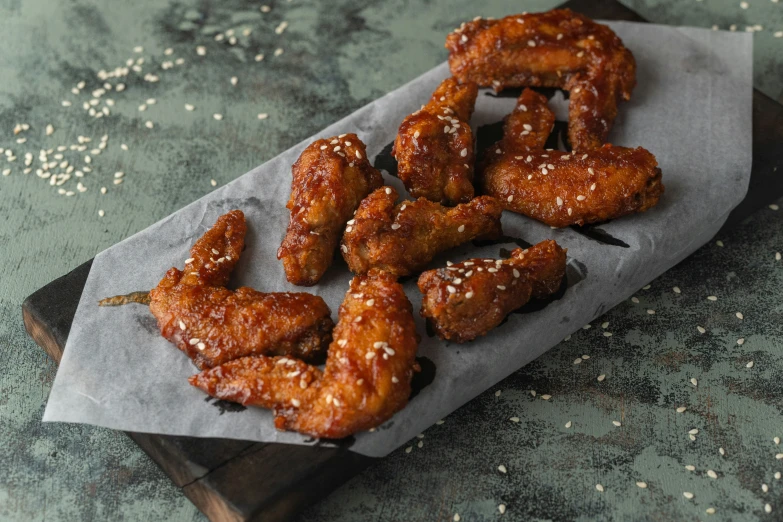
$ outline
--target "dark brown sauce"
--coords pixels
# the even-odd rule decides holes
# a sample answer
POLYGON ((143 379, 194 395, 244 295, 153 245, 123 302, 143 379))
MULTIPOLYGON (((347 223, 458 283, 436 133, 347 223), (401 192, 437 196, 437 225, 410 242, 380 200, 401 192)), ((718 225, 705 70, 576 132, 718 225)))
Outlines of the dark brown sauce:
POLYGON ((204 401, 220 409, 220 416, 227 412, 231 413, 244 411, 248 408, 240 404, 228 401, 217 399, 213 397, 209 396, 204 399, 204 401))

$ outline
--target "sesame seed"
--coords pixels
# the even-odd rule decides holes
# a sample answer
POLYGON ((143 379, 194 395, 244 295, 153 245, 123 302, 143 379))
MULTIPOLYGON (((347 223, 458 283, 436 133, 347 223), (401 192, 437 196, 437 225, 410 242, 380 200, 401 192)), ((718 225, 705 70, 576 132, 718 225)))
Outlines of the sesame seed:
POLYGON ((105 211, 102 209, 101 208, 98 212, 98 214, 100 217, 104 217, 105 215, 105 211))
POLYGON ((682 413, 685 412, 687 408, 685 406, 681 406, 676 409, 677 414, 678 413, 682 413))
POLYGON ((474 294, 473 291, 469 291, 465 294, 465 298, 468 299, 472 298, 474 294))
POLYGON ((277 48, 273 53, 275 57, 277 57, 283 54, 284 50, 281 48, 277 48))
POLYGON ((459 514, 457 512, 453 517, 453 521, 455 522, 459 522, 461 519, 459 514))
POLYGON ((598 382, 601 382, 605 380, 606 376, 605 374, 602 374, 598 376, 597 379, 598 382))
POLYGON ((621 423, 619 421, 615 420, 613 420, 612 423, 614 426, 619 427, 621 426, 621 423))
POLYGON ((738 319, 742 320, 744 319, 744 315, 740 312, 736 312, 736 314, 735 314, 738 319))
POLYGON ((588 156, 588 154, 582 154, 584 155, 580 158, 583 160, 587 158, 588 156))
POLYGON ((741 9, 748 9, 749 7, 749 6, 748 2, 744 1, 743 1, 739 3, 741 9))
POLYGON ((353 323, 354 322, 356 323, 361 322, 362 318, 362 316, 358 316, 354 319, 353 323))
POLYGON ((376 354, 374 353, 376 352, 367 352, 365 356, 365 358, 369 360, 370 359, 374 358, 376 354))
POLYGON ((204 350, 206 347, 205 343, 201 342, 197 344, 197 348, 200 350, 204 350))
POLYGON ((185 104, 184 106, 187 111, 194 111, 195 109, 194 105, 190 104, 185 104))
POLYGON ((507 200, 508 202, 512 202, 514 197, 515 196, 511 195, 509 196, 508 196, 507 200))
POLYGON ((582 363, 582 359, 580 358, 578 358, 573 361, 574 366, 582 363))
POLYGON ((541 399, 544 400, 549 400, 551 397, 551 395, 545 394, 543 395, 541 395, 541 399))
POLYGON ((188 341, 190 345, 195 345, 199 343, 200 341, 200 339, 196 338, 192 338, 188 341))
POLYGON ((653 315, 655 314, 655 310, 649 309, 648 308, 647 312, 649 315, 653 315))
POLYGON ((399 383, 399 379, 395 376, 392 376, 391 381, 396 384, 397 383, 399 383))
POLYGON ((753 361, 749 361, 746 365, 747 368, 752 368, 754 364, 754 362, 753 361))
POLYGON ((223 119, 223 115, 219 113, 215 113, 214 115, 213 113, 213 118, 218 121, 222 120, 223 119))
POLYGON ((694 496, 694 494, 686 491, 687 492, 683 492, 683 496, 687 499, 692 499, 694 496))
POLYGON ((604 492, 604 486, 599 483, 595 485, 595 489, 600 492, 604 492))
POLYGON ((777 481, 778 480, 781 478, 781 472, 775 472, 774 477, 777 481))
POLYGON ((717 473, 713 470, 707 470, 707 474, 710 478, 717 479, 718 477, 717 473))
POLYGON ((528 46, 533 47, 537 46, 536 45, 535 41, 531 40, 530 40, 526 43, 528 43, 528 46))
POLYGON ((693 386, 698 386, 698 382, 696 378, 692 378, 691 377, 690 382, 693 386))
POLYGON ((697 330, 702 334, 706 333, 706 329, 705 328, 701 326, 697 326, 697 330))
POLYGON ((613 333, 607 331, 603 332, 603 334, 605 337, 611 337, 613 333))
POLYGON ((145 122, 145 127, 149 128, 147 129, 152 129, 154 126, 153 122, 148 120, 148 121, 145 122))
POLYGON ((636 297, 632 297, 631 300, 633 303, 638 304, 640 302, 638 298, 636 297))
POLYGON ((772 509, 772 507, 768 502, 766 505, 765 503, 764 509, 766 513, 771 513, 772 509))
POLYGON ((582 195, 578 195, 576 199, 579 201, 582 201, 586 199, 586 197, 582 195))
POLYGON ((456 288, 450 285, 447 285, 447 290, 450 294, 454 294, 456 292, 456 288))
POLYGON ((637 487, 644 489, 648 487, 647 483, 642 481, 637 481, 639 482, 636 482, 637 487))
POLYGON ((705 510, 706 513, 712 515, 713 513, 714 515, 716 511, 715 508, 711 507, 705 510))
POLYGON ((687 432, 691 435, 695 435, 699 433, 699 430, 695 428, 688 431, 690 432, 687 432))
POLYGON ((393 230, 397 230, 397 229, 401 228, 401 225, 395 223, 391 225, 391 229, 393 230))
POLYGON ((715 296, 709 296, 706 298, 710 301, 717 301, 718 298, 715 296))
POLYGON ((506 466, 502 465, 499 465, 497 469, 502 473, 507 473, 507 469, 506 466))
POLYGON ((764 493, 768 492, 768 488, 769 489, 767 484, 762 483, 761 488, 764 493))
POLYGON ((300 407, 301 403, 300 400, 293 398, 291 400, 291 404, 295 407, 300 407))

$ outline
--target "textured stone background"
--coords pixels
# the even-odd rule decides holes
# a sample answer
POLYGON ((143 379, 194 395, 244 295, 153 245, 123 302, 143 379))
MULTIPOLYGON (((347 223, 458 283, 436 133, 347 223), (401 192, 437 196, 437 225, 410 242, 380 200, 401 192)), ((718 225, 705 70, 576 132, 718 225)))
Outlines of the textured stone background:
MULTIPOLYGON (((444 35, 465 19, 553 7, 557 1, 414 1, 318 2, 314 0, 270 1, 267 14, 259 9, 263 2, 228 0, 159 2, 0 0, 0 30, 5 45, 0 57, 0 145, 0 173, 0 218, 0 492, 0 520, 202 520, 201 515, 138 448, 121 433, 85 426, 41 424, 40 419, 56 367, 24 333, 19 306, 26 295, 104 249, 213 189, 211 183, 224 184, 312 133, 446 59, 444 35), (125 91, 103 93, 95 109, 114 101, 107 116, 94 119, 81 106, 102 83, 95 74, 124 64, 142 57, 141 72, 110 84, 126 83, 125 91), (47 161, 74 164, 73 177, 58 188, 36 175, 39 150, 78 143, 78 136, 92 137, 86 151, 53 151, 47 161), (23 173, 26 152, 32 153, 32 173, 23 173), (102 135, 108 135, 107 147, 93 155, 102 135), (14 136, 13 127, 22 122, 31 128, 14 136), (113 184, 116 171, 125 172, 122 185, 113 184), (280 35, 274 31, 283 20, 290 24, 280 35), (162 62, 185 59, 164 71, 162 62), (143 80, 146 73, 160 76, 156 83, 143 80), (70 92, 81 80, 87 83, 77 94, 70 92), (235 30, 236 44, 228 43, 230 29, 235 30)), ((783 250, 783 212, 765 208, 744 224, 718 237, 725 246, 710 244, 629 301, 435 426, 403 448, 304 513, 302 521, 429 520, 496 520, 504 503, 506 519, 731 520, 779 519, 783 510, 783 483, 773 475, 783 469, 773 437, 783 435, 780 415, 782 403, 783 264, 774 254, 783 250)), ((783 5, 767 0, 749 0, 747 10, 734 0, 645 0, 626 3, 654 22, 743 29, 756 24, 755 86, 781 101, 783 40, 773 35, 783 29, 783 5)))

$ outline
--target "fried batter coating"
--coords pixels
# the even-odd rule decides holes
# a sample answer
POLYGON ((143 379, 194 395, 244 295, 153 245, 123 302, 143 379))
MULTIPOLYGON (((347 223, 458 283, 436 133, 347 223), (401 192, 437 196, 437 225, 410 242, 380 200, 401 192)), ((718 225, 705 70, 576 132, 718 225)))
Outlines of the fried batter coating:
POLYGON ((446 46, 450 53, 449 62, 452 74, 461 81, 473 81, 483 87, 493 87, 498 91, 508 87, 536 86, 561 88, 570 91, 569 118, 569 138, 574 151, 596 149, 605 142, 615 118, 620 100, 629 100, 636 82, 635 77, 636 65, 633 55, 611 29, 569 9, 556 9, 542 13, 515 15, 496 20, 478 19, 464 24, 447 37, 446 46))
POLYGON ((404 276, 419 271, 440 252, 477 238, 496 238, 502 234, 500 219, 503 210, 500 202, 490 197, 483 196, 452 208, 447 208, 424 198, 395 204, 398 193, 390 186, 375 191, 362 201, 354 219, 348 222, 341 246, 343 256, 352 272, 359 274, 365 273, 374 268, 385 270, 397 276, 404 276))
POLYGON ((288 281, 296 285, 309 286, 316 284, 331 264, 343 229, 363 198, 383 184, 382 175, 367 161, 365 145, 355 134, 344 134, 336 137, 316 140, 304 150, 292 168, 291 194, 287 207, 292 212, 286 235, 277 253, 278 259, 282 260, 288 281))
POLYGON ((653 155, 641 147, 633 149, 607 144, 588 153, 565 152, 549 150, 506 150, 503 142, 495 146, 492 162, 483 172, 481 182, 484 193, 497 198, 506 209, 528 216, 554 227, 600 222, 649 209, 657 203, 664 190, 661 180, 661 172, 653 155))
POLYGON ((246 229, 244 214, 238 210, 233 210, 218 219, 215 225, 200 238, 191 249, 191 259, 186 261, 186 273, 172 267, 150 294, 150 309, 157 320, 162 336, 174 344, 194 362, 199 369, 210 368, 237 358, 253 354, 270 354, 289 355, 309 360, 321 360, 330 341, 333 323, 330 317, 330 310, 321 297, 305 293, 263 293, 244 286, 233 292, 224 287, 243 249, 246 229))
POLYGON ((415 327, 411 305, 393 274, 374 272, 368 275, 354 277, 339 312, 339 317, 324 371, 293 358, 260 356, 241 358, 190 377, 190 383, 217 398, 274 410, 276 427, 322 438, 340 438, 381 425, 407 404, 411 391, 410 383, 413 374, 418 368, 415 358, 419 340, 415 327))
POLYGON ((484 335, 501 323, 510 312, 525 305, 531 297, 544 298, 557 291, 565 274, 566 252, 554 240, 546 240, 525 250, 516 248, 509 259, 472 259, 443 268, 423 272, 418 281, 419 288, 423 295, 421 313, 434 327, 436 333, 442 339, 463 343, 484 335))
POLYGON ((473 136, 469 123, 475 104, 478 87, 472 82, 461 84, 454 78, 448 78, 439 85, 426 105, 406 118, 400 126, 392 152, 398 163, 398 176, 413 197, 423 197, 440 204, 453 205, 469 201, 473 198, 474 188, 472 184, 474 159, 473 136))
POLYGON ((554 125, 555 119, 554 113, 549 108, 547 104, 547 97, 531 89, 524 89, 517 101, 515 108, 504 120, 503 130, 504 134, 503 140, 507 147, 517 150, 528 149, 543 149, 554 125))

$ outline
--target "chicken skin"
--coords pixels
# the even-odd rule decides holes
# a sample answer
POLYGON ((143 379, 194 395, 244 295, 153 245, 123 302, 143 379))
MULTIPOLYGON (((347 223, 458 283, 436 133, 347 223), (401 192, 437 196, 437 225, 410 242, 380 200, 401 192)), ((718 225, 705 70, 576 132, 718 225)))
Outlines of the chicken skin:
POLYGON ((308 360, 321 360, 330 341, 333 324, 328 307, 321 297, 305 293, 264 293, 245 287, 232 291, 224 287, 243 250, 246 227, 244 215, 240 210, 233 210, 218 219, 215 225, 200 238, 191 249, 191 258, 186 261, 185 272, 172 267, 150 294, 150 310, 157 320, 162 336, 174 344, 194 362, 199 369, 210 368, 247 355, 260 354, 289 355, 308 360))
POLYGON ((344 134, 337 137, 317 140, 305 149, 292 168, 293 177, 290 198, 286 207, 292 212, 286 235, 278 251, 278 259, 282 260, 288 281, 296 285, 309 286, 316 284, 331 264, 345 224, 351 217, 362 199, 375 189, 383 185, 382 175, 367 161, 365 146, 355 134, 344 134))
POLYGON ((440 252, 477 238, 494 238, 502 235, 500 219, 503 210, 501 204, 495 199, 483 196, 452 208, 447 208, 423 198, 397 204, 397 192, 389 186, 375 191, 362 201, 354 219, 348 222, 341 246, 343 256, 352 272, 362 274, 376 267, 400 277, 419 271, 440 252))
POLYGON ((555 241, 547 240, 525 250, 516 248, 509 259, 472 259, 446 267, 422 273, 418 281, 418 286, 424 297, 422 302, 421 315, 427 319, 441 339, 463 343, 484 335, 500 324, 509 313, 525 305, 531 297, 544 298, 556 292, 559 288, 565 273, 566 253, 555 241))
POLYGON ((653 155, 643 148, 632 149, 608 144, 588 152, 565 152, 542 149, 554 117, 543 96, 526 88, 520 97, 516 109, 505 119, 503 140, 490 148, 482 162, 480 184, 483 192, 498 199, 505 209, 531 217, 554 227, 600 222, 649 209, 657 203, 664 190, 661 180, 661 172, 653 155))
POLYGON ((404 120, 399 129, 392 152, 398 163, 398 176, 413 197, 422 197, 447 206, 470 201, 474 196, 473 177, 474 153, 473 136, 469 123, 474 107, 478 89, 475 83, 460 84, 454 77, 443 81, 435 91, 427 104, 404 120))
POLYGON ((647 210, 657 204, 664 189, 655 157, 644 148, 627 148, 607 144, 602 147, 584 154, 542 150, 526 151, 506 151, 500 146, 494 150, 501 150, 482 174, 482 187, 485 193, 501 201, 505 209, 522 214, 556 228, 600 222, 647 210))
POLYGON ((515 15, 496 20, 478 19, 464 24, 449 35, 446 41, 452 75, 462 82, 472 81, 483 87, 492 87, 497 91, 510 87, 540 86, 561 88, 570 91, 569 112, 569 139, 574 151, 586 151, 601 146, 606 140, 617 113, 617 105, 622 100, 629 100, 635 84, 636 65, 633 55, 611 29, 569 9, 557 9, 541 13, 515 15))
POLYGON ((410 380, 418 368, 415 358, 419 341, 410 303, 393 275, 381 271, 354 277, 339 312, 339 317, 324 371, 293 358, 257 356, 238 359, 191 377, 189 383, 218 398, 273 410, 277 429, 294 431, 320 438, 340 438, 381 425, 407 404, 411 391, 410 380))

